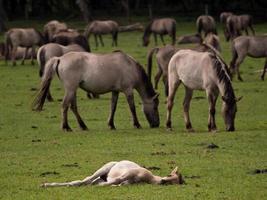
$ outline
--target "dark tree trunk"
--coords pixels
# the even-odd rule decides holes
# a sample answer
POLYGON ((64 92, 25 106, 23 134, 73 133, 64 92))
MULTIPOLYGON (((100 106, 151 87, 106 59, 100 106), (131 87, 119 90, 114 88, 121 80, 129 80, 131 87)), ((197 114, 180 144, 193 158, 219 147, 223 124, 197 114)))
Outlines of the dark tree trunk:
POLYGON ((82 12, 84 20, 88 23, 91 19, 92 20, 91 12, 90 7, 91 9, 90 2, 91 4, 90 0, 76 0, 76 4, 77 3, 79 7, 81 12, 82 12))
POLYGON ((130 14, 129 1, 127 0, 121 0, 121 4, 126 14, 126 15, 128 22, 129 24, 131 20, 130 18, 130 14))

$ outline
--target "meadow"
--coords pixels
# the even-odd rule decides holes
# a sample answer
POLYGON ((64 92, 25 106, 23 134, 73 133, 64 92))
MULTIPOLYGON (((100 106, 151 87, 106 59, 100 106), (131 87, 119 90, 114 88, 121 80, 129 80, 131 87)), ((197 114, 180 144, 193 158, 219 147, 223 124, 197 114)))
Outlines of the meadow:
MULTIPOLYGON (((245 82, 241 82, 234 78, 233 85, 237 97, 244 96, 238 104, 238 110, 236 118, 236 132, 225 132, 225 126, 220 112, 222 99, 218 98, 216 118, 218 132, 214 133, 207 132, 208 108, 205 92, 195 92, 193 98, 190 111, 192 123, 196 133, 187 133, 183 122, 182 105, 184 94, 183 85, 177 91, 173 113, 173 132, 167 131, 165 127, 166 113, 165 99, 162 81, 158 90, 160 94, 160 103, 159 108, 161 124, 159 128, 150 129, 141 109, 141 102, 139 96, 135 92, 135 101, 139 120, 142 126, 141 130, 133 128, 131 116, 124 94, 120 94, 115 118, 116 131, 109 130, 107 124, 109 112, 111 94, 101 95, 100 99, 87 99, 85 92, 78 90, 78 109, 89 129, 88 131, 80 131, 73 114, 69 111, 69 122, 74 131, 70 133, 62 132, 60 128, 61 116, 61 102, 64 92, 60 82, 55 75, 51 88, 55 102, 46 102, 42 113, 31 111, 31 104, 40 84, 37 62, 32 66, 28 60, 23 67, 19 64, 15 67, 0 60, 0 181, 0 199, 103 199, 107 200, 128 199, 203 199, 207 200, 222 199, 266 199, 267 193, 267 179, 266 174, 257 172, 267 168, 267 81, 260 80, 260 72, 264 64, 264 59, 258 59, 246 58, 240 69, 245 82), (145 167, 152 168, 153 173, 163 176, 168 174, 177 165, 187 184, 179 186, 157 186, 144 184, 140 185, 117 187, 99 187, 95 186, 74 188, 39 188, 40 184, 44 182, 56 182, 80 179, 90 174, 106 162, 126 159, 134 161, 145 167), (209 148, 209 144, 216 144, 219 148, 209 148)), ((105 47, 95 48, 93 37, 90 41, 92 51, 100 53, 110 52, 117 49, 121 49, 136 59, 145 67, 147 51, 155 45, 152 39, 148 48, 142 47, 141 42, 142 32, 119 33, 118 48, 111 47, 111 36, 104 36, 105 47)), ((195 32, 195 22, 189 21, 177 20, 177 36, 195 32)), ((8 27, 35 27, 41 29, 45 22, 31 21, 17 21, 8 23, 8 27)), ((222 33, 221 26, 219 32, 222 50, 222 56, 228 64, 231 59, 230 43, 226 43, 222 33)), ((267 23, 255 25, 256 34, 267 33, 267 23)), ((85 24, 79 21, 67 22, 70 27, 83 29, 85 24)), ((153 72, 155 75, 156 67, 154 58, 153 72)), ((3 41, 3 33, 0 40, 3 41)), ((167 43, 171 41, 166 38, 167 43)))

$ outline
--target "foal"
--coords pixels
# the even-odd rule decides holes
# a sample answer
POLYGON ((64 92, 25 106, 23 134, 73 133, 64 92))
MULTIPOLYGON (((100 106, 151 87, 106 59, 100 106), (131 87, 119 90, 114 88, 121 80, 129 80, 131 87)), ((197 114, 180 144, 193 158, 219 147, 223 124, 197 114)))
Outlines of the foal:
POLYGON ((143 183, 153 184, 157 185, 170 184, 185 184, 182 175, 178 171, 177 166, 168 176, 162 177, 154 175, 152 172, 141 166, 131 161, 124 160, 117 162, 110 162, 104 165, 99 169, 92 175, 87 177, 82 180, 77 180, 69 182, 55 183, 45 183, 40 186, 45 187, 69 186, 99 185, 102 186, 114 185, 118 185, 117 186, 134 184, 143 183))

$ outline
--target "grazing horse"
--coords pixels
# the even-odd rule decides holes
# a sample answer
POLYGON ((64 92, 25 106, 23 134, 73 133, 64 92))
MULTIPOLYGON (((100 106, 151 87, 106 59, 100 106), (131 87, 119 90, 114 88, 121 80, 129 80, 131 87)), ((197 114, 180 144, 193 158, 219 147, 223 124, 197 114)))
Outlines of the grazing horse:
POLYGON ((226 23, 226 21, 229 16, 233 15, 233 13, 231 12, 222 12, 220 15, 220 21, 224 26, 226 23))
POLYGON ((239 81, 243 81, 239 71, 239 67, 245 58, 247 56, 255 58, 266 58, 265 63, 261 77, 262 80, 264 80, 265 73, 267 68, 267 36, 242 36, 235 38, 232 43, 232 59, 230 63, 230 70, 231 74, 235 73, 236 71, 239 81))
POLYGON ((86 52, 90 52, 91 51, 90 48, 87 38, 83 35, 78 32, 79 31, 71 30, 67 30, 65 31, 61 31, 54 35, 51 41, 51 42, 60 44, 66 46, 72 44, 77 44, 81 46, 86 52))
POLYGON ((97 36, 99 37, 100 42, 103 47, 104 45, 104 43, 102 39, 102 35, 105 34, 111 34, 112 36, 112 46, 117 46, 117 41, 118 37, 119 27, 117 22, 111 20, 103 21, 95 20, 87 26, 85 31, 84 34, 86 38, 89 38, 91 34, 93 34, 95 39, 95 43, 96 47, 98 47, 98 43, 97 36))
POLYGON ((187 131, 193 131, 193 129, 190 121, 189 112, 190 102, 193 94, 193 90, 205 90, 209 101, 209 112, 208 127, 209 131, 216 131, 215 116, 215 107, 217 98, 219 93, 221 94, 223 102, 222 108, 222 112, 227 131, 234 131, 235 129, 234 122, 237 109, 236 102, 237 102, 232 85, 231 80, 226 70, 227 66, 217 54, 206 52, 200 52, 189 50, 180 50, 172 57, 169 63, 168 72, 169 93, 167 105, 167 118, 166 125, 168 129, 171 129, 171 113, 173 106, 174 99, 177 89, 182 82, 185 87, 185 96, 183 104, 184 110, 184 118, 187 131))
POLYGON ((7 61, 10 53, 8 52, 11 52, 11 59, 14 67, 16 64, 16 60, 15 60, 18 47, 24 47, 26 48, 23 59, 21 63, 23 65, 29 49, 32 48, 31 61, 32 64, 34 64, 33 58, 34 60, 35 45, 40 46, 44 43, 44 39, 41 33, 38 31, 32 28, 28 28, 24 29, 20 28, 12 28, 5 34, 6 44, 5 60, 7 61))
POLYGON ((177 43, 180 44, 196 43, 198 43, 198 44, 203 42, 203 40, 200 34, 196 33, 198 34, 190 35, 188 35, 180 36, 177 43))
POLYGON ((208 33, 206 37, 205 37, 203 42, 210 45, 218 51, 221 52, 221 48, 220 43, 219 36, 214 34, 210 32, 211 33, 208 33))
POLYGON ((184 184, 185 182, 183 178, 181 173, 179 173, 177 167, 167 176, 163 177, 154 175, 152 172, 134 162, 126 160, 115 162, 117 161, 109 162, 104 165, 90 176, 87 177, 82 180, 77 180, 69 182, 57 183, 43 183, 40 187, 47 187, 70 186, 75 186, 96 185, 105 186, 112 185, 116 185, 118 186, 135 184, 142 183, 153 184, 157 185, 178 184, 184 184))
POLYGON ((155 42, 155 45, 157 45, 157 34, 159 34, 162 42, 165 46, 164 38, 163 40, 163 35, 164 35, 168 34, 172 39, 172 45, 174 45, 176 41, 176 23, 175 19, 171 18, 163 18, 159 19, 155 19, 150 22, 146 27, 144 31, 143 38, 143 46, 148 46, 149 42, 149 38, 151 34, 152 33, 153 33, 155 42))
POLYGON ((53 21, 49 21, 48 23, 44 25, 43 31, 45 39, 47 43, 52 41, 54 35, 59 32, 62 31, 64 31, 68 29, 67 25, 64 23, 62 23, 56 20, 51 20, 53 21))
POLYGON ((198 17, 196 22, 197 30, 197 31, 200 36, 202 31, 204 32, 204 36, 208 36, 206 35, 211 32, 212 33, 217 35, 216 25, 215 21, 213 17, 208 15, 202 15, 198 17))
MULTIPOLYGON (((55 57, 59 57, 69 52, 85 52, 85 50, 80 46, 76 44, 69 45, 67 46, 63 46, 59 44, 53 43, 49 43, 45 45, 44 45, 40 48, 39 49, 37 53, 37 60, 40 67, 39 74, 40 77, 42 77, 45 69, 45 65, 50 58, 57 56, 55 57)), ((49 101, 53 101, 53 99, 51 95, 50 90, 48 90, 47 97, 47 98, 49 101)))
MULTIPOLYGON (((149 79, 151 79, 152 64, 152 60, 153 54, 156 54, 156 58, 158 69, 158 71, 154 79, 155 89, 158 89, 158 83, 162 75, 165 91, 165 95, 168 96, 168 65, 171 58, 179 49, 171 45, 166 45, 166 46, 159 48, 157 47, 152 49, 148 52, 147 61, 147 70, 149 79)), ((211 51, 213 52, 212 48, 216 49, 214 51, 218 50, 218 48, 220 49, 219 43, 218 36, 215 35, 211 33, 207 35, 209 36, 211 34, 214 36, 213 39, 206 39, 205 37, 205 44, 203 43, 191 49, 202 52, 207 51, 211 51)))
POLYGON ((224 32, 225 37, 227 41, 232 40, 237 37, 242 35, 242 31, 245 31, 247 36, 248 34, 248 28, 250 28, 253 35, 255 35, 255 32, 252 25, 253 23, 252 16, 248 15, 230 15, 226 20, 226 26, 224 32))
POLYGON ((33 108, 38 111, 42 110, 43 105, 53 76, 56 72, 59 78, 63 83, 65 90, 65 94, 62 106, 62 117, 63 115, 62 129, 66 131, 72 131, 68 124, 67 115, 69 105, 76 117, 81 129, 83 130, 87 130, 87 128, 80 116, 77 109, 76 96, 76 92, 79 87, 88 92, 91 92, 95 94, 102 94, 112 92, 111 108, 111 112, 109 117, 108 124, 111 129, 115 129, 114 122, 114 118, 119 92, 123 92, 125 94, 132 114, 134 127, 139 128, 141 127, 137 118, 134 101, 133 90, 136 89, 142 99, 143 105, 143 110, 151 128, 159 126, 158 102, 158 95, 154 90, 142 66, 132 58, 126 54, 120 51, 107 54, 96 54, 84 52, 71 52, 66 54, 61 57, 54 57, 48 61, 45 67, 45 72, 42 79, 41 88, 33 104, 33 108))

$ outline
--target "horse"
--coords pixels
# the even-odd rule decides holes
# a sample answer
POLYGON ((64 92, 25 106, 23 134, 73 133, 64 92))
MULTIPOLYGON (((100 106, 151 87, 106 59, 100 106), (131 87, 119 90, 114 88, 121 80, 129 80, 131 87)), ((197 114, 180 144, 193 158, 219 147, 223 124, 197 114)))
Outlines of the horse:
MULTIPOLYGON (((152 49, 148 52, 147 59, 147 71, 149 79, 151 80, 152 62, 153 54, 156 54, 156 58, 158 69, 158 71, 154 79, 155 89, 158 89, 158 83, 162 75, 163 83, 164 83, 165 95, 167 98, 168 94, 168 65, 171 58, 176 52, 180 50, 180 48, 177 48, 171 45, 166 45, 166 46, 159 48, 157 47, 152 49)), ((208 51, 212 51, 212 52, 216 51, 221 48, 220 47, 219 43, 218 36, 215 35, 211 33, 207 35, 210 38, 205 38, 205 43, 203 43, 192 48, 192 50, 201 51, 201 52, 208 51), (208 35, 212 34, 212 36, 208 35)), ((219 51, 215 53, 219 54, 219 51)))
POLYGON ((65 31, 61 31, 55 34, 52 39, 51 42, 60 44, 66 46, 72 44, 77 44, 81 46, 86 52, 90 52, 91 51, 90 48, 87 38, 83 35, 78 32, 79 31, 73 30, 67 30, 65 31))
POLYGON ((208 33, 204 39, 204 41, 203 42, 210 45, 218 51, 221 52, 221 48, 220 43, 219 36, 214 34, 210 32, 211 33, 208 33))
POLYGON ((252 25, 253 24, 253 20, 251 15, 230 15, 226 20, 226 26, 224 32, 224 36, 225 34, 226 41, 232 40, 237 37, 242 35, 242 31, 245 31, 247 36, 248 34, 248 28, 250 28, 253 35, 255 35, 255 32, 252 25))
POLYGON ((202 44, 203 40, 200 34, 196 33, 198 34, 188 35, 180 36, 177 43, 180 44, 196 43, 200 44, 201 42, 202 44))
POLYGON ((41 187, 48 187, 71 186, 77 186, 96 185, 103 186, 118 185, 116 186, 129 185, 143 183, 158 185, 179 184, 184 184, 185 182, 182 175, 178 170, 178 167, 175 167, 168 176, 163 177, 155 175, 150 171, 134 162, 126 160, 116 161, 109 162, 105 164, 90 176, 87 177, 82 180, 77 180, 68 182, 58 183, 45 183, 41 184, 41 187))
POLYGON ((215 107, 217 98, 219 93, 221 94, 223 102, 222 108, 222 112, 226 128, 226 131, 235 131, 234 121, 237 110, 236 102, 242 98, 236 99, 230 78, 226 70, 227 66, 223 60, 216 54, 208 52, 201 52, 190 50, 180 50, 172 57, 169 63, 168 70, 169 95, 167 101, 167 116, 166 127, 171 130, 172 127, 171 122, 171 112, 173 107, 176 90, 182 82, 185 87, 185 95, 183 104, 184 118, 187 130, 190 132, 195 131, 192 127, 189 115, 190 102, 193 94, 193 90, 205 90, 206 92, 209 103, 208 131, 217 131, 215 120, 215 107))
POLYGON ((237 73, 238 79, 241 81, 243 81, 239 71, 239 67, 245 58, 247 56, 255 58, 266 58, 265 63, 261 77, 262 80, 264 80, 265 73, 267 68, 267 36, 240 36, 236 38, 235 38, 232 43, 232 59, 230 63, 230 70, 231 74, 237 73))
POLYGON ((154 90, 150 81, 141 65, 131 57, 120 51, 114 51, 116 52, 105 54, 96 54, 84 52, 71 52, 59 57, 55 57, 51 59, 46 63, 45 70, 42 80, 41 87, 33 103, 33 110, 41 111, 53 76, 56 72, 58 76, 63 83, 65 90, 65 94, 62 105, 62 114, 63 118, 62 123, 62 129, 65 131, 72 131, 68 124, 67 115, 69 105, 76 117, 80 127, 83 131, 88 129, 80 116, 77 109, 76 96, 76 92, 79 87, 88 92, 96 94, 102 94, 112 92, 111 105, 111 110, 108 122, 109 129, 115 129, 114 122, 114 118, 119 92, 123 92, 125 95, 131 111, 133 120, 134 127, 141 128, 141 126, 137 118, 134 100, 133 90, 136 89, 142 99, 143 105, 143 110, 147 120, 152 128, 159 126, 159 122, 158 103, 159 105, 158 95, 154 90))
POLYGON ((216 25, 215 21, 213 17, 208 15, 202 15, 198 17, 196 21, 197 31, 200 36, 203 30, 204 34, 204 36, 208 36, 206 35, 211 32, 212 33, 217 35, 216 25))
MULTIPOLYGON (((44 45, 40 48, 39 49, 37 53, 37 60, 39 67, 40 65, 39 76, 41 77, 43 76, 45 65, 49 59, 56 56, 59 57, 69 52, 74 52, 72 51, 79 52, 85 52, 85 50, 80 46, 76 44, 69 45, 67 46, 63 46, 59 44, 55 43, 49 43, 45 45, 44 45)), ((48 90, 47 97, 48 101, 53 101, 53 99, 51 95, 50 90, 48 90)))
POLYGON ((97 35, 103 48, 104 44, 104 43, 102 39, 102 35, 105 34, 111 34, 112 36, 112 46, 117 46, 117 42, 118 38, 119 27, 117 22, 111 20, 103 21, 96 20, 92 22, 86 27, 84 34, 86 38, 89 38, 92 33, 94 35, 96 48, 98 47, 98 42, 97 37, 97 35))
POLYGON ((23 65, 27 54, 29 49, 32 48, 31 60, 32 66, 34 63, 33 59, 34 59, 35 46, 41 46, 44 42, 44 38, 40 32, 35 29, 31 28, 24 28, 26 29, 20 28, 13 28, 9 30, 8 30, 5 35, 6 46, 5 59, 7 63, 7 61, 11 51, 11 59, 14 67, 16 64, 16 60, 15 60, 17 49, 20 45, 20 47, 24 47, 26 48, 24 56, 21 63, 23 65))
POLYGON ((233 13, 231 12, 222 12, 220 15, 220 21, 224 26, 226 23, 226 21, 229 16, 233 15, 233 13))
POLYGON ((176 41, 176 20, 172 18, 163 18, 159 19, 155 19, 150 22, 145 28, 143 36, 143 46, 148 46, 149 42, 149 38, 151 34, 152 33, 153 33, 155 42, 155 45, 157 45, 157 34, 159 34, 162 42, 165 46, 164 38, 163 40, 163 35, 164 35, 168 34, 172 39, 172 45, 174 45, 176 41))
POLYGON ((51 20, 53 21, 50 21, 46 24, 44 25, 43 30, 44 35, 46 42, 51 42, 52 39, 55 34, 61 31, 64 31, 68 29, 67 25, 64 23, 60 22, 56 20, 51 20))

